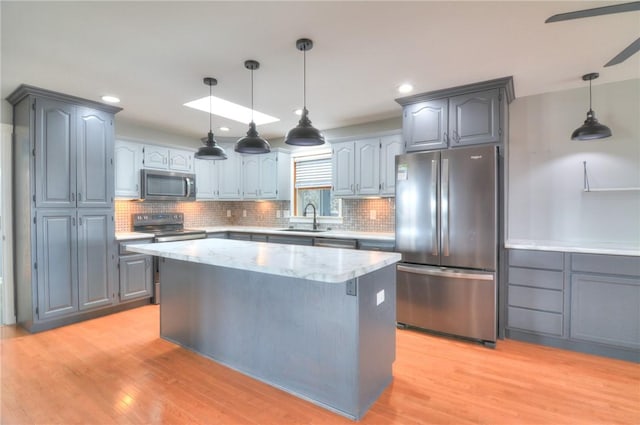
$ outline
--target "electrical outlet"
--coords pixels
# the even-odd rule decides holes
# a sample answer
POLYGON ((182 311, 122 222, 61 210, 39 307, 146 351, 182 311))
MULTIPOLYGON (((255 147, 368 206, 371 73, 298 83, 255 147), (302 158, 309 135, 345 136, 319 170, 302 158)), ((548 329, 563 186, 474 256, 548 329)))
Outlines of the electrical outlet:
POLYGON ((276 218, 281 218, 281 210, 276 210, 276 218))
POLYGON ((243 210, 243 217, 247 217, 247 211, 245 210, 243 210))
POLYGON ((288 218, 290 215, 290 211, 288 210, 284 210, 283 213, 284 218, 288 218))
POLYGON ((370 220, 376 220, 377 215, 377 211, 375 210, 370 210, 370 220))
POLYGON ((226 216, 229 217, 231 217, 231 210, 227 210, 226 212, 226 216))
POLYGON ((378 306, 385 301, 385 292, 386 291, 382 290, 376 293, 376 305, 378 306))

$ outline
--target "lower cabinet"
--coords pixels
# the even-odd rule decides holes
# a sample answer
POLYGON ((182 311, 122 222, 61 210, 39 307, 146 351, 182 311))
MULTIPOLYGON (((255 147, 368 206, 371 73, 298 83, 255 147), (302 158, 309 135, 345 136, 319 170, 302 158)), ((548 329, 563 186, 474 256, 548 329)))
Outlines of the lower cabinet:
POLYGON ((584 352, 640 362, 640 257, 536 251, 511 249, 508 254, 506 337, 584 352))
POLYGON ((120 278, 120 301, 126 301, 142 298, 148 298, 152 296, 153 265, 152 256, 141 254, 135 255, 120 256, 120 268, 119 272, 120 278))

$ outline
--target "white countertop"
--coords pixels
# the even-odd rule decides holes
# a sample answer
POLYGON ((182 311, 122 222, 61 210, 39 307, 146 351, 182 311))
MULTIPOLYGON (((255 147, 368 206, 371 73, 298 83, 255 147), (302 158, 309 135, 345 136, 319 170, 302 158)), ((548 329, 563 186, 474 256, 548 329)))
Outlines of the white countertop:
POLYGON ((271 274, 332 283, 343 282, 363 275, 400 261, 401 257, 399 253, 305 246, 219 239, 202 239, 198 240, 132 245, 127 249, 135 252, 186 261, 271 274))
POLYGON ((509 249, 524 249, 529 250, 554 251, 576 253, 585 253, 594 254, 613 255, 640 256, 640 246, 626 246, 618 244, 596 243, 583 242, 577 243, 573 243, 561 241, 516 240, 509 240, 505 242, 505 247, 509 249))
MULTIPOLYGON (((286 235, 295 236, 322 237, 340 239, 375 240, 395 242, 395 233, 367 232, 360 232, 337 230, 330 230, 321 232, 289 231, 283 231, 281 227, 277 228, 250 226, 209 226, 207 227, 195 227, 192 229, 203 230, 208 233, 225 232, 233 232, 256 233, 286 236, 286 235)), ((152 238, 154 234, 135 232, 116 232, 116 241, 152 238)))

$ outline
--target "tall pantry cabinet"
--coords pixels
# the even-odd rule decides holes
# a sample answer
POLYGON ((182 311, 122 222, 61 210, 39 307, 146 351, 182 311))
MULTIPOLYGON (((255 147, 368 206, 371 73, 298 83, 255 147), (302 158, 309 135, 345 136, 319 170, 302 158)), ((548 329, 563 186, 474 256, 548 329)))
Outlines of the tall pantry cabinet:
POLYGON ((114 223, 114 115, 122 109, 111 106, 22 84, 6 99, 14 106, 14 193, 15 269, 17 308, 17 321, 30 331, 39 331, 86 318, 88 313, 100 308, 111 306, 115 301, 117 271, 114 223))

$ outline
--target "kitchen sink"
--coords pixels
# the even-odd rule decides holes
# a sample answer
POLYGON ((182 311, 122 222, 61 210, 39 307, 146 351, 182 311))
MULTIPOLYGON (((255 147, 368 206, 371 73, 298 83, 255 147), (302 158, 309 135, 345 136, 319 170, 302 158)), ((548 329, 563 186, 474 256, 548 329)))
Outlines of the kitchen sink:
POLYGON ((285 229, 280 229, 280 231, 300 232, 316 233, 325 232, 329 229, 307 229, 291 228, 287 228, 285 229))

